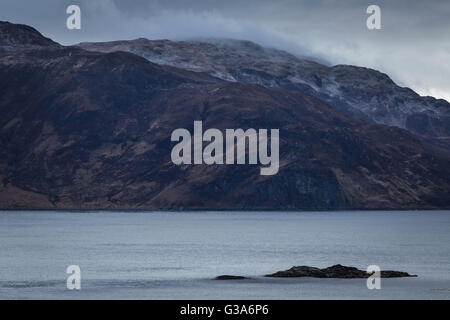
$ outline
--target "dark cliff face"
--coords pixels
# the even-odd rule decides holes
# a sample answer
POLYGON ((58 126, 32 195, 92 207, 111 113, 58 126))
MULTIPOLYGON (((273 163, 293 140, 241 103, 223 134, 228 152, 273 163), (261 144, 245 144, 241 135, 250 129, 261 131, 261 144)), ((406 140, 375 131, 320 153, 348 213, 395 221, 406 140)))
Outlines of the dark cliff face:
POLYGON ((314 210, 360 208, 375 209, 398 208, 450 208, 450 162, 447 156, 437 154, 423 146, 417 138, 404 129, 366 123, 333 109, 316 98, 303 93, 242 83, 231 83, 209 75, 155 64, 131 53, 119 52, 108 53, 90 52, 79 48, 50 45, 37 48, 19 46, 14 50, 0 50, 0 208, 125 208, 170 209, 294 209, 314 210), (203 120, 203 128, 256 128, 280 128, 280 169, 276 176, 260 176, 260 165, 174 165, 169 155, 174 144, 170 140, 171 132, 178 127, 192 130, 194 120, 203 120))

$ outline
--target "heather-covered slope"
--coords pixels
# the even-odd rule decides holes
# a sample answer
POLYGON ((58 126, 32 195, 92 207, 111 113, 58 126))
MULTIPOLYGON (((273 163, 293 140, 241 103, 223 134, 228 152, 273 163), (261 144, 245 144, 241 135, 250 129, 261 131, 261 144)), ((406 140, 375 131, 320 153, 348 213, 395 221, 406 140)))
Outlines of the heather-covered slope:
POLYGON ((163 209, 259 209, 284 210, 288 209, 423 208, 450 208, 450 162, 447 156, 436 154, 423 145, 414 135, 403 129, 364 122, 331 108, 316 98, 301 92, 236 82, 229 82, 210 75, 152 63, 134 54, 122 52, 102 53, 51 44, 37 47, 25 44, 11 47, 10 43, 0 43, 0 208, 130 208, 163 209), (170 158, 172 131, 177 128, 192 128, 194 120, 202 120, 204 128, 280 128, 280 170, 276 176, 260 176, 258 165, 174 165, 170 158))

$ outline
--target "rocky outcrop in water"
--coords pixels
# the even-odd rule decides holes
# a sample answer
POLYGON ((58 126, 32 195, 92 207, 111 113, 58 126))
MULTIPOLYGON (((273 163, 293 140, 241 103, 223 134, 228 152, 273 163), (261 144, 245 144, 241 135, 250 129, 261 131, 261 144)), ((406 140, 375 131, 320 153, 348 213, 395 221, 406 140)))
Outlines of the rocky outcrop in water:
MULTIPOLYGON (((354 267, 345 266, 338 264, 323 269, 307 266, 295 266, 287 270, 281 271, 271 274, 265 275, 265 277, 303 277, 326 278, 367 278, 372 275, 363 270, 358 269, 354 267)), ((383 271, 382 269, 381 274, 381 278, 409 277, 416 277, 416 275, 411 275, 406 272, 387 270, 383 271)))
POLYGON ((216 280, 240 280, 251 279, 243 276, 229 275, 228 275, 220 275, 213 279, 216 280))

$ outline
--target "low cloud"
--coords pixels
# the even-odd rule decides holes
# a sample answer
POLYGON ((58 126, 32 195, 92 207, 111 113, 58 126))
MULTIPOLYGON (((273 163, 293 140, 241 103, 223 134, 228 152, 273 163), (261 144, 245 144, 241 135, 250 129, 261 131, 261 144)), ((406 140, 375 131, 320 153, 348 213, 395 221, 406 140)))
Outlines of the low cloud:
POLYGON ((104 41, 145 37, 152 39, 171 39, 176 40, 203 37, 220 37, 252 40, 263 45, 283 49, 298 55, 315 56, 329 61, 333 64, 351 64, 374 68, 390 75, 399 85, 411 87, 422 95, 432 95, 450 100, 450 45, 448 33, 450 29, 450 1, 414 1, 408 0, 378 1, 382 14, 382 30, 367 30, 365 23, 367 16, 365 11, 370 2, 366 1, 310 0, 301 1, 285 0, 278 1, 260 0, 236 1, 195 0, 191 1, 174 0, 170 1, 142 0, 129 1, 121 0, 72 1, 42 0, 36 5, 24 0, 2 0, 0 7, 0 19, 32 25, 48 36, 63 44, 71 44, 83 41, 104 41), (70 31, 65 28, 65 8, 70 4, 79 4, 82 9, 82 30, 70 31))

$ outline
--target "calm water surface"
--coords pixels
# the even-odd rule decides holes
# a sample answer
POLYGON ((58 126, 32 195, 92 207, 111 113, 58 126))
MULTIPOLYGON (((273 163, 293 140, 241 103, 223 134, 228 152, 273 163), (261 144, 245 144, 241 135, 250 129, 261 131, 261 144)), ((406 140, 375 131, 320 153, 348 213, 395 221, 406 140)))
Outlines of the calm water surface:
POLYGON ((450 211, 368 212, 205 212, 117 212, 0 211, 0 299, 61 299, 302 299, 450 299, 450 211), (316 279, 312 278, 280 279, 263 278, 262 275, 289 268, 294 265, 325 267, 339 263, 364 269, 371 264, 379 265, 383 269, 392 269, 417 274, 417 278, 382 279, 381 290, 368 290, 364 279, 316 279), (81 290, 72 292, 66 288, 66 267, 73 264, 80 266, 82 275, 81 290), (215 281, 210 279, 221 274, 249 275, 253 280, 237 281, 215 281))

